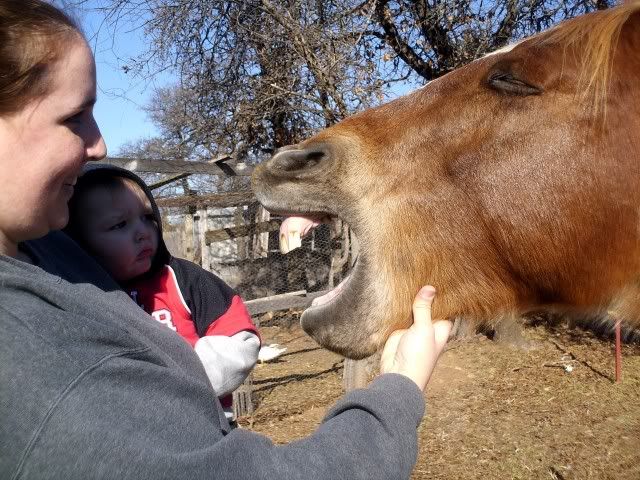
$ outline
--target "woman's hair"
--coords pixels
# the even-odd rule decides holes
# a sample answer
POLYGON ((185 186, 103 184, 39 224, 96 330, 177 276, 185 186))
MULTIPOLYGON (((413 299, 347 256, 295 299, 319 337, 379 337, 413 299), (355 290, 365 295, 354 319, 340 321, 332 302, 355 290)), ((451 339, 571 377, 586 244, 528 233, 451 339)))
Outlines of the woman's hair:
POLYGON ((41 0, 0 0, 0 115, 10 114, 19 111, 29 102, 47 93, 49 86, 49 72, 52 64, 61 57, 69 43, 83 36, 76 22, 59 9, 41 0))

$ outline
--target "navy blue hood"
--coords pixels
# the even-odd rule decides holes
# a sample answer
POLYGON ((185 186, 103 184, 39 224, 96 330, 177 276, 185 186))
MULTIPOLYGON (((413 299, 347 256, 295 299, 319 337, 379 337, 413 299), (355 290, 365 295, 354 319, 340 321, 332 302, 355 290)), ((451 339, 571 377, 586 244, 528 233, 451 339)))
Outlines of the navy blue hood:
MULTIPOLYGON (((123 177, 134 181, 142 188, 150 202, 154 216, 158 226, 159 233, 158 244, 158 248, 150 270, 143 276, 152 275, 169 262, 171 256, 165 244, 162 233, 162 225, 161 216, 158 207, 148 186, 143 180, 131 171, 115 166, 107 164, 93 163, 88 163, 83 169, 76 183, 75 188, 77 192, 87 183, 96 179, 96 177, 123 177)), ((76 230, 77 226, 70 222, 64 231, 73 238, 82 246, 84 246, 80 236, 76 230)), ((69 209, 72 213, 75 210, 74 203, 76 196, 74 195, 69 202, 69 209)))

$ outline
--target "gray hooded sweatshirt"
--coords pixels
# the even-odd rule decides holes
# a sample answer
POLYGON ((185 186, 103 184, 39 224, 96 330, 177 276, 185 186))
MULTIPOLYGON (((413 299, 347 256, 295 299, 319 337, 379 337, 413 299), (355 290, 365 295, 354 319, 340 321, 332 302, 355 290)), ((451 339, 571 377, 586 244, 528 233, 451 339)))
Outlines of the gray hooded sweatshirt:
POLYGON ((26 243, 23 247, 36 262, 35 266, 4 256, 0 258, 0 479, 272 479, 408 479, 417 456, 417 427, 425 410, 422 393, 408 378, 394 374, 381 375, 367 388, 350 392, 332 408, 316 431, 308 437, 279 447, 266 437, 243 429, 230 430, 199 359, 189 345, 171 331, 148 317, 89 256, 63 233, 53 233, 42 239, 26 243))

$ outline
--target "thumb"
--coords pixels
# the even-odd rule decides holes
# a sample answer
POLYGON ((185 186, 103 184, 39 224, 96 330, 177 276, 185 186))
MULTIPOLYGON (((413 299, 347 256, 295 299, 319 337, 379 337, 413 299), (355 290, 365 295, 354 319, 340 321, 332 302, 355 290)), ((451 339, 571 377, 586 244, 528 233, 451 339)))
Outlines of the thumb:
POLYGON ((429 285, 422 287, 414 299, 413 308, 413 317, 415 325, 420 326, 431 327, 431 307, 436 291, 434 287, 429 285))

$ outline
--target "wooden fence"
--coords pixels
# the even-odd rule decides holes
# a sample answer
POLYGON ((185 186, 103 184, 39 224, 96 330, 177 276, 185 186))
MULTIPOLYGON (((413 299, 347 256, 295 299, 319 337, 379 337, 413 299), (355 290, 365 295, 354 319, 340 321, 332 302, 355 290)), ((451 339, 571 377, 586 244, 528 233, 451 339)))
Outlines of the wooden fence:
MULTIPOLYGON (((284 282, 280 289, 291 286, 291 291, 280 291, 270 290, 270 285, 263 286, 266 294, 255 298, 251 295, 245 295, 247 307, 252 316, 275 311, 307 308, 314 298, 327 292, 340 278, 349 261, 357 255, 357 245, 353 243, 347 224, 338 223, 330 232, 331 237, 318 254, 318 248, 311 245, 309 254, 318 264, 313 265, 314 273, 327 271, 325 285, 315 282, 312 292, 307 289, 309 282, 304 276, 304 263, 310 259, 302 254, 283 256, 278 253, 277 236, 281 220, 272 218, 258 203, 253 193, 248 189, 231 191, 155 198, 160 209, 183 209, 184 221, 179 233, 186 247, 178 254, 198 263, 208 270, 220 270, 220 265, 212 263, 212 250, 222 242, 235 242, 236 259, 225 263, 226 267, 254 269, 254 278, 249 278, 248 285, 255 281, 257 268, 273 269, 275 264, 290 270, 282 271, 282 275, 291 276, 291 262, 299 262, 293 267, 303 272, 298 277, 303 279, 302 283, 284 282), (230 220, 232 224, 217 228, 210 228, 211 217, 230 220), (259 262, 265 267, 250 267, 259 262), (215 213, 224 210, 225 214, 215 213)), ((248 177, 252 169, 228 164, 233 159, 227 155, 205 162, 170 160, 117 158, 111 157, 104 162, 138 173, 162 174, 162 178, 150 184, 152 191, 179 182, 189 193, 188 180, 191 175, 208 175, 216 185, 231 177, 248 177)), ((372 368, 372 362, 357 362, 346 360, 344 383, 346 390, 365 385, 372 368)), ((234 393, 234 408, 238 416, 250 414, 253 410, 251 377, 245 384, 234 393)), ((228 281, 243 295, 242 289, 228 281)))

